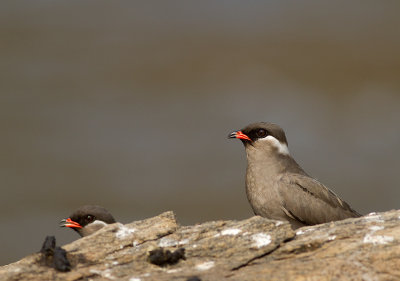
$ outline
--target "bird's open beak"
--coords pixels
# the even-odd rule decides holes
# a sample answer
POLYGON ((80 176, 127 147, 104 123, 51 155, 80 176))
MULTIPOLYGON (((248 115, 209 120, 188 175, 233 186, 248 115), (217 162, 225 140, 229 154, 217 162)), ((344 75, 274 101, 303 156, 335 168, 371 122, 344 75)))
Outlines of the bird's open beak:
POLYGON ((82 226, 78 223, 74 221, 73 221, 69 218, 65 219, 64 219, 60 221, 60 227, 65 227, 78 228, 82 228, 82 226))
POLYGON ((251 139, 241 131, 235 131, 229 134, 228 138, 237 138, 239 139, 251 141, 251 139))

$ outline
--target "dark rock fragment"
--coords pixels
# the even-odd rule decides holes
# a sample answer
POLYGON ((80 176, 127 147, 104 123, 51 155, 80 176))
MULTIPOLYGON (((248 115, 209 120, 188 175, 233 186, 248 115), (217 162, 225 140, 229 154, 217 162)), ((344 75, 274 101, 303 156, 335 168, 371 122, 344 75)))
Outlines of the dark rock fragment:
POLYGON ((71 267, 71 265, 66 256, 67 252, 62 248, 60 247, 56 247, 54 252, 53 261, 53 267, 59 271, 65 272, 70 271, 71 267))
POLYGON ((42 247, 40 251, 42 253, 46 255, 44 256, 48 256, 52 254, 53 254, 56 244, 56 240, 54 236, 46 236, 44 243, 43 241, 42 247))
POLYGON ((184 248, 180 248, 172 252, 169 250, 164 250, 163 248, 159 248, 149 252, 148 261, 153 264, 160 266, 172 265, 175 264, 181 259, 185 260, 185 250, 184 248))
POLYGON ((56 240, 54 236, 46 236, 45 240, 40 251, 44 256, 45 261, 44 262, 46 266, 54 267, 56 270, 64 272, 70 271, 71 267, 70 263, 68 260, 66 255, 67 253, 64 249, 60 247, 56 247, 56 240))
POLYGON ((197 276, 190 276, 192 277, 187 277, 189 278, 185 280, 187 281, 201 281, 201 279, 197 276))

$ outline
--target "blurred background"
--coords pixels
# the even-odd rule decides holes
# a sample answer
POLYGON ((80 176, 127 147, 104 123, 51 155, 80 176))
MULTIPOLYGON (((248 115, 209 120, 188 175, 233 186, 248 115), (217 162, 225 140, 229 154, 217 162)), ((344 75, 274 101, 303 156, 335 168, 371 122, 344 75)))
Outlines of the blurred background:
POLYGON ((246 163, 244 149, 239 140, 227 140, 227 134, 255 121, 269 121, 281 125, 286 131, 291 153, 304 169, 336 192, 362 214, 399 208, 400 129, 400 22, 398 1, 330 1, 84 1, 3 1, 0 11, 0 127, 0 189, 0 264, 10 263, 40 249, 46 235, 55 235, 60 246, 80 237, 71 230, 58 228, 59 221, 83 204, 99 204, 110 210, 119 221, 125 223, 157 215, 164 211, 173 210, 182 225, 222 219, 244 219, 253 215, 245 195, 244 178, 246 163))

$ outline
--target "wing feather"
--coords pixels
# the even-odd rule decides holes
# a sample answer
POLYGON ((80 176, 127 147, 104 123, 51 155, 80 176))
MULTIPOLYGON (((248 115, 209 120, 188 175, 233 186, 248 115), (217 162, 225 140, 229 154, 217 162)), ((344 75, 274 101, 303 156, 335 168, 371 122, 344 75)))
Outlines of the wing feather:
POLYGON ((287 174, 279 181, 279 193, 282 200, 283 207, 291 216, 289 217, 294 217, 301 222, 310 225, 317 224, 354 217, 362 216, 352 209, 349 205, 321 183, 314 179, 305 175, 297 174, 287 174))

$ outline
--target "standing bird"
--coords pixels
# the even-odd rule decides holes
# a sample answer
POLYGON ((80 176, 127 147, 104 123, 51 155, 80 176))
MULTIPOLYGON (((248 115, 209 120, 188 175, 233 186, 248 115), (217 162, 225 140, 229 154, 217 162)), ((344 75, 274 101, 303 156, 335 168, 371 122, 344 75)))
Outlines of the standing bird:
POLYGON ((79 235, 83 237, 91 234, 95 232, 108 224, 111 224, 116 222, 110 212, 104 208, 100 206, 92 205, 86 205, 79 208, 71 214, 69 218, 61 220, 60 225, 62 227, 69 227, 78 232, 79 235))
POLYGON ((233 131, 228 138, 236 138, 241 140, 245 147, 247 157, 246 188, 247 197, 255 214, 264 217, 271 219, 288 221, 294 229, 304 226, 312 225, 361 216, 345 202, 329 189, 306 173, 289 154, 287 139, 282 128, 272 123, 260 122, 249 125, 240 131, 233 131))

